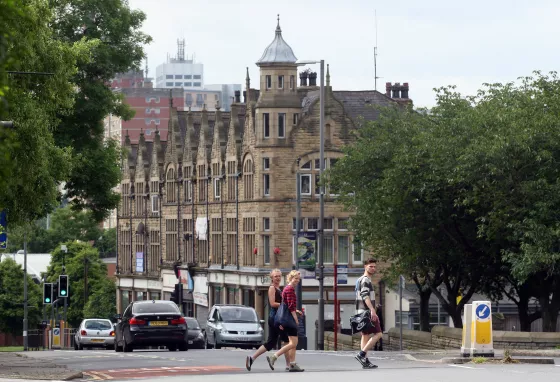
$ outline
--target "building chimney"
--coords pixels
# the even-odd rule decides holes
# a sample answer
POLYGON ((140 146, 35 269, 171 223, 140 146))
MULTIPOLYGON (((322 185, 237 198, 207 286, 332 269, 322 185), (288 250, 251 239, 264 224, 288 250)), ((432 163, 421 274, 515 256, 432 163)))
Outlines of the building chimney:
POLYGON ((242 102, 240 100, 240 92, 241 91, 237 90, 234 92, 235 96, 235 101, 233 102, 238 103, 242 102))
POLYGON ((391 98, 391 93, 392 83, 390 82, 386 82, 386 96, 390 98, 391 98))
POLYGON ((396 99, 400 98, 400 83, 395 83, 393 87, 392 88, 392 98, 396 98, 396 99))
POLYGON ((243 96, 244 100, 243 103, 247 103, 247 95, 246 91, 243 91, 243 96))
POLYGON ((406 99, 410 98, 409 97, 408 95, 409 89, 409 84, 404 82, 401 88, 401 98, 406 99))
POLYGON ((316 81, 317 77, 317 73, 316 72, 313 72, 309 73, 309 86, 317 86, 316 81))
POLYGON ((307 71, 303 71, 302 73, 301 71, 299 75, 300 79, 300 87, 306 87, 307 85, 308 72, 307 71))

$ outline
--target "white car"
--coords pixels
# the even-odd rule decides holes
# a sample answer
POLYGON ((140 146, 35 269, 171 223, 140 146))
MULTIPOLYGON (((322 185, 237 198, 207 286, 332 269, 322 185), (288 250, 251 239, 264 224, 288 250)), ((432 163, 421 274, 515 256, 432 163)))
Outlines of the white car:
POLYGON ((84 319, 79 326, 74 337, 74 350, 81 350, 85 347, 104 347, 108 349, 113 349, 114 347, 115 333, 113 323, 107 319, 84 319))

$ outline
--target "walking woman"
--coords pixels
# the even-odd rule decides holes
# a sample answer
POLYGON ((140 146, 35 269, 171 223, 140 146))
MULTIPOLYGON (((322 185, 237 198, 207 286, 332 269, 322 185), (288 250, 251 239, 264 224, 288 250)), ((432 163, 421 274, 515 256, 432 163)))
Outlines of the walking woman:
POLYGON ((295 288, 300 281, 301 276, 299 272, 293 269, 287 276, 288 285, 284 289, 282 293, 282 303, 287 305, 290 316, 293 321, 290 326, 284 327, 280 326, 280 330, 286 335, 288 336, 289 343, 285 345, 272 356, 267 356, 267 360, 271 369, 274 370, 274 364, 279 357, 283 354, 290 358, 290 363, 289 372, 301 372, 303 371, 295 361, 295 353, 298 342, 298 329, 299 324, 295 288))
MULTIPOLYGON (((282 293, 279 287, 282 279, 282 274, 279 269, 275 269, 270 272, 271 284, 268 290, 268 300, 270 308, 269 320, 268 321, 268 338, 265 344, 261 345, 253 355, 246 358, 246 367, 248 371, 251 371, 252 364, 259 356, 274 348, 278 342, 278 339, 280 335, 279 329, 274 325, 274 319, 276 312, 282 301, 282 293)), ((286 370, 290 368, 289 355, 286 353, 286 370)))

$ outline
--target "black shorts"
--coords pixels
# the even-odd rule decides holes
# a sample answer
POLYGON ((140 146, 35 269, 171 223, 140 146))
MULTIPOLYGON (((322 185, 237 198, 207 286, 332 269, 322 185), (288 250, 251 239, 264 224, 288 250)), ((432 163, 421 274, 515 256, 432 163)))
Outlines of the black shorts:
POLYGON ((279 328, 279 333, 280 339, 284 342, 289 342, 289 338, 287 337, 296 337, 298 336, 298 332, 297 328, 286 328, 282 330, 280 329, 279 328))

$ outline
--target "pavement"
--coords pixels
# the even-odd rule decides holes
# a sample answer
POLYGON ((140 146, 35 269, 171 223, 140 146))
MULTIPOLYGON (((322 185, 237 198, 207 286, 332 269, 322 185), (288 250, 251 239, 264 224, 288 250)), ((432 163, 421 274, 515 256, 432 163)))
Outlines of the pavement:
MULTIPOLYGON (((77 351, 71 350, 37 351, 22 353, 0 353, 0 382, 44 379, 58 381, 73 379, 84 382, 104 380, 123 381, 134 379, 173 382, 184 381, 185 377, 199 381, 223 381, 226 374, 228 382, 246 382, 267 380, 267 382, 304 380, 311 372, 314 380, 326 382, 367 377, 364 373, 375 373, 375 377, 390 381, 401 381, 407 378, 416 381, 449 381, 460 382, 474 379, 491 378, 495 380, 524 381, 535 376, 552 380, 560 380, 560 351, 546 352, 547 356, 516 356, 551 360, 557 364, 506 364, 490 362, 479 364, 457 364, 451 360, 459 355, 458 351, 369 352, 369 359, 380 367, 374 370, 363 370, 354 358, 355 352, 341 351, 298 351, 297 361, 305 369, 305 373, 284 373, 284 358, 277 360, 275 371, 270 370, 264 356, 256 360, 250 373, 245 368, 245 357, 254 351, 235 349, 207 350, 192 349, 186 352, 170 352, 165 350, 137 351, 130 353, 118 353, 108 350, 89 350, 77 351)), ((500 358, 504 353, 497 350, 496 358, 500 358)))
POLYGON ((54 363, 52 360, 40 358, 29 357, 25 354, 12 352, 0 352, 0 381, 16 379, 21 382, 22 379, 39 380, 70 380, 84 377, 81 371, 67 368, 67 366, 54 363))

